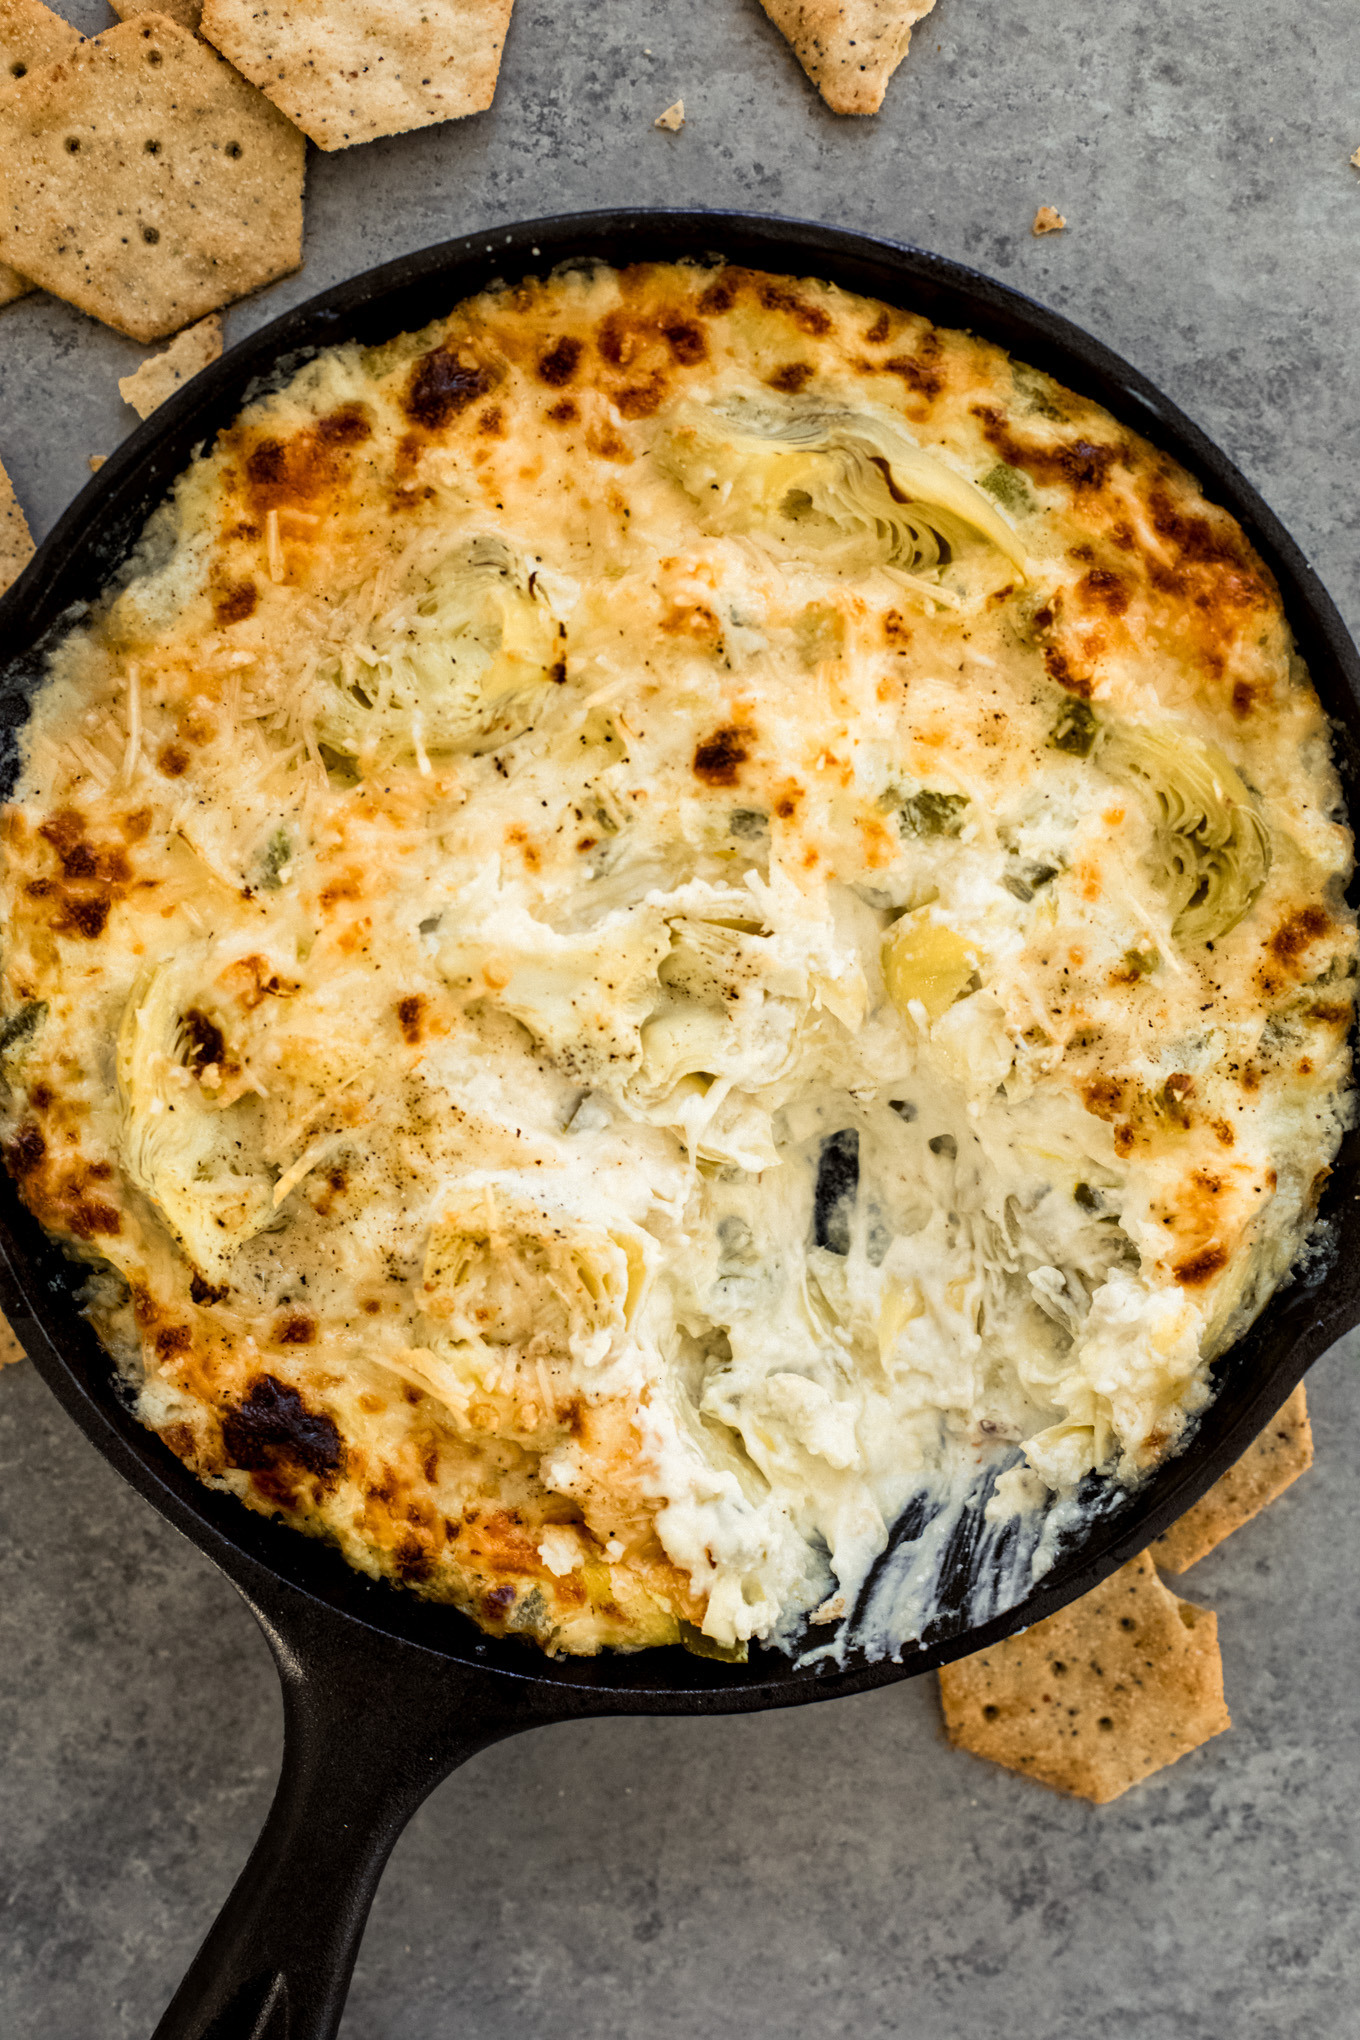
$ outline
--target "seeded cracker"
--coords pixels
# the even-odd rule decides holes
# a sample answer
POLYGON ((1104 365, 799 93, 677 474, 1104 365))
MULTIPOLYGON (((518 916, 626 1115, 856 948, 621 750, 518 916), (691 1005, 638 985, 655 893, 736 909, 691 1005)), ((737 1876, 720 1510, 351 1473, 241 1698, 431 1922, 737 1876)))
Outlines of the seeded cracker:
POLYGON ((164 352, 150 357, 132 374, 119 380, 120 396, 144 419, 196 373, 218 358, 222 351, 222 330, 220 316, 212 315, 178 335, 164 352))
MULTIPOLYGON (((78 31, 38 0, 0 0, 0 90, 39 67, 57 60, 84 40, 78 31)), ((0 262, 0 307, 32 291, 32 282, 6 263, 0 262)))
POLYGON ((873 114, 881 107, 889 79, 907 54, 913 25, 931 11, 935 0, 760 0, 767 15, 788 40, 804 69, 833 111, 845 114, 873 114))
POLYGON ((419 8, 404 0, 224 0, 205 0, 201 32, 325 151, 483 111, 492 103, 513 0, 423 0, 419 8))
POLYGON ((301 258, 304 139, 261 95, 201 41, 160 15, 150 14, 110 29, 53 66, 31 74, 0 96, 0 256, 49 290, 141 341, 158 339, 297 267, 301 258))
POLYGON ((1119 1570, 1101 1587, 1021 1635, 943 1669, 939 1675, 946 1730, 951 1743, 1065 1793, 1103 1804, 1232 1725, 1224 1700, 1216 1615, 1178 1599, 1162 1584, 1146 1552, 1119 1570))
POLYGON ((0 464, 0 595, 14 582, 27 564, 35 549, 24 513, 17 501, 7 473, 0 464))
POLYGON ((1313 1447, 1304 1386, 1302 1382, 1254 1442, 1202 1499, 1150 1546, 1150 1554, 1160 1569, 1181 1574, 1282 1494, 1313 1463, 1313 1447))

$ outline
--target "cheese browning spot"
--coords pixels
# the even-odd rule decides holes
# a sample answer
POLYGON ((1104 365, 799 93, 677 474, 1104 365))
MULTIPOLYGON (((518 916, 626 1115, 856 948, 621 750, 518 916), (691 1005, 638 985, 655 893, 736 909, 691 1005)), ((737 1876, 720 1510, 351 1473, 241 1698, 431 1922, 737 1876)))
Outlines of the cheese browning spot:
POLYGON ((725 726, 700 741, 694 750, 693 767, 694 775, 710 786, 719 787, 735 786, 739 781, 741 766, 749 760, 748 732, 737 726, 725 726))
POLYGON ((297 1391, 267 1373, 256 1376, 244 1400, 221 1417, 223 1448, 230 1465, 252 1473, 282 1475, 299 1470, 327 1483, 343 1464, 343 1444, 337 1427, 330 1415, 310 1409, 297 1391))
POLYGON ((437 347, 420 359, 412 373, 405 399, 405 411, 412 422, 430 432, 441 431, 492 388, 492 378, 485 368, 466 364, 457 353, 437 347))

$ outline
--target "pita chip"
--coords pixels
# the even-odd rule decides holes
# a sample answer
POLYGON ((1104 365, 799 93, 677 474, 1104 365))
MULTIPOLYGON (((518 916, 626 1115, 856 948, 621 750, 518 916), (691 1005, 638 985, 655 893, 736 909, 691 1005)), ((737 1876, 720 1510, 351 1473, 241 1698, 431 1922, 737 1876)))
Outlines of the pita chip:
POLYGON ((930 12, 936 0, 760 0, 766 14, 788 40, 805 71, 832 110, 844 114, 872 114, 880 109, 890 78, 907 53, 914 24, 930 12))
POLYGON ((655 127, 674 133, 679 131, 685 125, 685 112, 683 100, 677 100, 660 114, 653 123, 655 127))
POLYGON ((0 595, 16 580, 34 553, 35 548, 24 513, 16 498, 7 473, 0 464, 0 595))
POLYGON ((1183 1573, 1283 1493, 1313 1462, 1313 1447, 1304 1386, 1301 1382, 1274 1418, 1207 1494, 1150 1546, 1150 1554, 1161 1570, 1183 1573))
POLYGON ((1225 1702, 1216 1615, 1177 1598, 1162 1583, 1145 1552, 1088 1595, 1016 1637, 942 1669, 938 1677, 949 1742, 1057 1790, 1103 1804, 1232 1726, 1225 1702))
POLYGON ((486 110, 493 98, 513 0, 366 0, 204 0, 201 32, 323 150, 333 150, 486 110))
POLYGON ((146 12, 158 12, 191 32, 197 32, 202 12, 202 0, 108 0, 112 10, 119 20, 126 21, 146 12))
POLYGON ((1037 209, 1032 226, 1032 234, 1037 237, 1066 230, 1067 223, 1066 218, 1050 205, 1042 205, 1037 209))
POLYGON ((179 334, 164 352, 147 358, 134 373, 119 380, 119 391, 123 399, 144 420, 190 378, 220 356, 222 351, 222 329, 220 316, 213 314, 179 334))
MULTIPOLYGON (((0 90, 37 68, 60 59, 84 40, 78 31, 39 0, 0 0, 0 90)), ((30 280, 6 263, 0 262, 0 307, 28 294, 34 287, 30 280)))
POLYGON ((0 93, 0 257, 48 290, 139 340, 159 339, 297 267, 301 259, 304 138, 265 99, 204 43, 160 14, 148 13, 108 30, 0 93))

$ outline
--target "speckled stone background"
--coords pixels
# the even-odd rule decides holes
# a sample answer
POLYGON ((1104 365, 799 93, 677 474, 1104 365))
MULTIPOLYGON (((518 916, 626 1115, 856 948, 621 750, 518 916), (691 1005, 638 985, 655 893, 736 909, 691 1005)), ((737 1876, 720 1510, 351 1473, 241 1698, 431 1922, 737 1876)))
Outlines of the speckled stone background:
MULTIPOLYGON (((887 2040, 967 2040, 998 2029, 1012 2040, 1291 2040, 1360 2034, 1360 1666, 1354 1464, 1360 1433, 1359 1344, 1343 1342, 1310 1379, 1320 1464, 1284 1501, 1191 1574, 1187 1590, 1218 1610, 1234 1730, 1106 1810, 1065 1801, 945 1747, 931 1681, 767 1718, 563 1726, 486 1752, 433 1796, 395 1852, 359 1959, 343 2040, 887 2040)), ((939 0, 877 120, 839 120, 823 107, 753 0, 517 0, 496 107, 483 117, 310 162, 305 270, 227 315, 229 341, 335 279, 450 234, 569 207, 645 202, 745 205, 878 230, 966 260, 1067 312, 1149 373, 1240 461, 1310 554, 1353 626, 1360 627, 1360 173, 1360 13, 1352 0, 1155 0, 1117 8, 1080 0, 939 0), (1040 202, 1068 216, 1066 234, 1034 241, 1028 227, 1040 202), (689 124, 671 137, 651 120, 682 95, 689 124)), ((266 1649, 231 1590, 103 1466, 25 1364, 0 1372, 0 2034, 11 2040, 138 2040, 149 2033, 264 1816, 280 1749, 280 1711, 266 1649)), ((39 536, 135 420, 115 388, 144 351, 54 301, 31 298, 0 314, 0 450, 39 536)), ((63 0, 82 28, 105 26, 101 0, 63 0)))

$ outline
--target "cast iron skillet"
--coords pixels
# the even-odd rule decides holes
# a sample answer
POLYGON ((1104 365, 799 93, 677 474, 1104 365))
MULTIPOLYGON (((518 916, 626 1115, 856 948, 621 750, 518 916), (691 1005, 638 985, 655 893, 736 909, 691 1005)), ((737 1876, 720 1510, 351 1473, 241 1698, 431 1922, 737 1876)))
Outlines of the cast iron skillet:
MULTIPOLYGON (((538 1724, 614 1714, 746 1712, 839 1697, 922 1672, 1031 1624, 1095 1585, 1198 1499, 1271 1416, 1314 1359, 1360 1319, 1359 1137, 1347 1139, 1322 1201, 1332 1249, 1280 1294, 1218 1368, 1219 1392, 1185 1449, 1131 1495, 1093 1491, 1093 1505, 1037 1589, 984 1623, 966 1613, 980 1555, 967 1525, 953 1542, 937 1617, 896 1662, 806 1666, 757 1648, 745 1667, 706 1661, 674 1649, 587 1661, 549 1660, 519 1641, 486 1638, 466 1618, 355 1574, 332 1550, 203 1487, 125 1407, 108 1360, 72 1301, 82 1277, 36 1225, 0 1174, 0 1301, 51 1389, 107 1459, 230 1577, 263 1627, 282 1675, 286 1728, 282 1777, 260 1841, 159 2027, 156 2040, 328 2040, 336 2031, 367 1912, 385 1861, 404 1824, 432 1787, 480 1748, 538 1724)), ((814 224, 707 211, 574 214, 464 237, 365 273, 278 319, 196 378, 129 438, 72 505, 0 607, 0 784, 13 783, 16 732, 42 672, 43 643, 99 591, 191 455, 232 419, 254 384, 287 374, 317 348, 355 337, 371 343, 425 324, 492 280, 545 272, 564 260, 726 259, 772 270, 817 276, 982 334, 1096 401, 1185 464, 1238 519, 1276 576, 1302 653, 1337 728, 1337 756, 1352 805, 1360 755, 1360 660, 1328 596, 1273 514, 1227 459, 1138 372, 1066 321, 999 284, 935 255, 814 224)))

